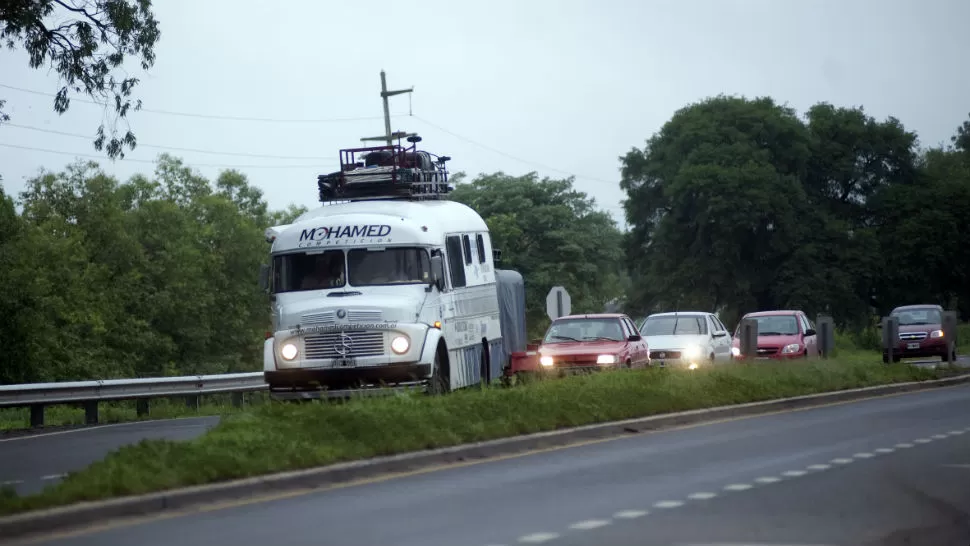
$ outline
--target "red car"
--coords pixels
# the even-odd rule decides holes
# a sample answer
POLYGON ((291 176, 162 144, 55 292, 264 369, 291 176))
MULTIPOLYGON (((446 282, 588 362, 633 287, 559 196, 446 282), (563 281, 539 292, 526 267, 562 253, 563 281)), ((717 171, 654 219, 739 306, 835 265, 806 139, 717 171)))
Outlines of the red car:
POLYGON ((626 314, 588 314, 560 317, 552 322, 538 348, 539 358, 539 366, 541 370, 562 370, 593 369, 647 366, 650 361, 648 345, 631 319, 626 314))
MULTIPOLYGON (((758 324, 757 354, 752 356, 756 359, 786 359, 815 357, 819 355, 815 327, 804 312, 796 310, 778 310, 747 313, 742 319, 756 319, 758 324)), ((732 356, 736 359, 742 358, 740 347, 741 326, 739 322, 732 344, 732 356)))
MULTIPOLYGON (((944 338, 942 327, 943 308, 939 305, 924 304, 903 306, 893 309, 889 316, 897 317, 899 334, 894 347, 893 361, 898 362, 901 358, 938 357, 946 360, 947 342, 944 338)), ((883 363, 888 362, 888 352, 883 348, 883 363)), ((953 360, 957 359, 954 351, 953 360)))

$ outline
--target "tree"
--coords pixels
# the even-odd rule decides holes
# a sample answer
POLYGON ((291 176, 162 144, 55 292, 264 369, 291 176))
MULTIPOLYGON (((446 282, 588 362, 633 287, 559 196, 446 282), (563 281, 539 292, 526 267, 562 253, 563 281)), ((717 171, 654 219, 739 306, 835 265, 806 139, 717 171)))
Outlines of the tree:
POLYGON ((460 176, 453 177, 457 184, 451 198, 473 208, 484 218, 489 228, 493 247, 502 251, 502 267, 513 269, 524 275, 527 296, 527 322, 531 336, 539 336, 548 323, 545 310, 545 298, 552 286, 564 285, 570 293, 573 312, 602 312, 606 304, 621 295, 621 274, 623 266, 622 236, 609 214, 595 209, 595 201, 584 193, 574 189, 572 179, 540 179, 535 172, 518 177, 500 172, 481 176, 464 184, 460 176))
MULTIPOLYGON (((39 68, 46 65, 56 71, 64 83, 54 99, 54 110, 59 113, 67 111, 70 105, 69 91, 84 93, 115 113, 115 122, 106 134, 104 122, 98 128, 94 144, 97 150, 105 150, 109 157, 124 157, 124 146, 134 149, 137 140, 130 129, 120 136, 116 127, 119 120, 125 117, 131 108, 140 109, 141 101, 132 102, 132 92, 139 80, 126 74, 123 67, 126 57, 138 57, 142 69, 147 70, 155 63, 154 46, 161 35, 149 0, 6 0, 0 4, 0 39, 10 50, 20 46, 27 51, 30 68, 39 68)), ((0 101, 0 122, 10 119, 3 111, 4 101, 0 101)))
POLYGON ((629 264, 640 285, 651 288, 634 295, 634 306, 644 311, 692 308, 725 312, 727 318, 746 309, 771 307, 776 297, 772 290, 778 279, 779 265, 789 259, 794 243, 803 233, 797 215, 806 209, 806 197, 800 182, 809 160, 809 135, 792 110, 775 104, 770 98, 749 99, 720 96, 682 108, 648 142, 644 150, 634 149, 621 158, 622 171, 621 186, 629 195, 624 204, 632 228, 627 248, 629 264))
POLYGON ((262 234, 268 220, 287 213, 268 211, 259 189, 252 187, 240 172, 222 172, 214 185, 171 156, 161 155, 153 179, 139 174, 124 184, 105 174, 95 163, 75 163, 60 173, 44 172, 29 181, 21 196, 22 214, 17 214, 13 201, 0 193, 0 353, 12 364, 0 366, 0 383, 236 372, 259 368, 262 336, 268 322, 268 297, 258 288, 257 273, 268 249, 262 234))

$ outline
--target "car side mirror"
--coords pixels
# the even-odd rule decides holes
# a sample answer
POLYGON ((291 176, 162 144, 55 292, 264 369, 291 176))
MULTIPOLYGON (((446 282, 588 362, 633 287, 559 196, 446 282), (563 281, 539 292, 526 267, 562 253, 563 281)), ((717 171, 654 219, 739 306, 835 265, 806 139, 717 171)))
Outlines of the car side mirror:
POLYGON ((807 329, 804 335, 807 336, 815 336, 816 334, 816 330, 812 329, 807 329))
POLYGON ((540 338, 535 338, 530 341, 530 344, 536 345, 540 345, 542 341, 542 339, 540 338))
POLYGON ((431 257, 431 281, 429 284, 429 291, 431 286, 436 287, 440 293, 444 291, 445 285, 443 259, 440 254, 431 257))
POLYGON ((259 286, 261 290, 265 291, 269 291, 269 283, 270 269, 269 265, 265 264, 261 264, 259 274, 259 286))
POLYGON ((628 341, 633 342, 640 341, 642 338, 642 336, 635 334, 631 334, 627 339, 628 341))
POLYGON ((728 332, 724 331, 717 331, 712 333, 713 337, 717 338, 726 336, 728 332))

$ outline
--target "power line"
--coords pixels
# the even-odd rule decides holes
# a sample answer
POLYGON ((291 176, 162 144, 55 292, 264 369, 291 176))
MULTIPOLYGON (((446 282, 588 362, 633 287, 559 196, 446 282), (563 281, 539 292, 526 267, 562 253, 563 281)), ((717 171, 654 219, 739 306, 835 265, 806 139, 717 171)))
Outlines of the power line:
MULTIPOLYGON (((246 153, 229 152, 210 150, 191 148, 186 148, 142 143, 138 142, 137 146, 187 152, 193 152, 216 155, 273 159, 294 160, 311 160, 334 161, 338 159, 334 157, 308 156, 288 156, 246 153)), ((0 127, 12 127, 34 131, 71 137, 92 140, 93 136, 46 129, 13 123, 6 122, 0 125, 0 127)))
MULTIPOLYGON (((383 120, 383 116, 376 116, 322 119, 293 119, 227 116, 145 108, 141 108, 137 111, 159 114, 195 118, 240 121, 245 121, 275 123, 326 123, 360 121, 383 120)), ((0 83, 0 87, 26 93, 56 98, 56 94, 27 89, 0 83)), ((104 106, 99 102, 73 97, 69 100, 95 105, 104 106)), ((394 115, 391 117, 398 117, 401 115, 394 115)))
MULTIPOLYGON (((293 168, 302 169, 318 169, 320 165, 244 165, 222 164, 212 164, 189 162, 185 163, 191 166, 198 167, 231 168, 236 169, 254 169, 258 168, 281 169, 293 168)), ((0 143, 0 147, 43 152, 61 155, 99 159, 104 159, 103 156, 88 154, 67 152, 42 148, 22 146, 4 143, 0 143)), ((157 162, 153 160, 124 158, 120 161, 125 161, 139 163, 155 164, 157 162)))
POLYGON ((454 137, 495 153, 523 163, 532 165, 544 169, 557 172, 578 178, 586 179, 607 184, 615 184, 615 181, 609 181, 595 177, 584 175, 578 175, 574 173, 529 160, 523 159, 486 145, 453 132, 447 129, 415 115, 411 116, 433 128, 448 134, 454 137))

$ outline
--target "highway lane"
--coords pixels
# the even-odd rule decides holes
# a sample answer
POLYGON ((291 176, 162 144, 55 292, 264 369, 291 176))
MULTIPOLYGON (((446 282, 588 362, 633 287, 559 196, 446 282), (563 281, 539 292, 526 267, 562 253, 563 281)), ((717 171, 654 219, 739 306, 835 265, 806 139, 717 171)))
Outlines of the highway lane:
POLYGON ((962 546, 970 543, 967 513, 970 508, 970 385, 643 434, 367 483, 233 506, 53 537, 42 543, 59 546, 150 545, 322 545, 481 546, 525 544, 578 545, 788 544, 896 545, 909 534, 922 540, 910 544, 948 546, 947 538, 960 537, 962 546))
POLYGON ((201 435, 220 422, 218 416, 145 421, 104 425, 0 439, 0 484, 14 487, 22 495, 39 492, 46 486, 60 480, 66 473, 82 469, 123 445, 136 443, 143 439, 187 440, 201 435))

